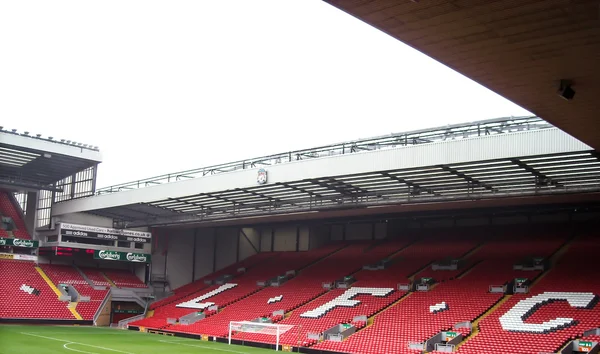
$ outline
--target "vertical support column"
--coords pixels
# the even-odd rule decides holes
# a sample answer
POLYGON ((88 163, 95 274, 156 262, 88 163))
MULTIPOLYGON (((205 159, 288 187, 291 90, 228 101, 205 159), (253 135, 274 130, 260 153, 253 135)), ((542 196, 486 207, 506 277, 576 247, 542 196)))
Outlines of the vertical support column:
POLYGON ((242 231, 241 228, 239 228, 237 233, 236 242, 236 263, 239 262, 240 248, 240 238, 243 236, 241 235, 242 231))
POLYGON ((197 237, 198 232, 198 228, 194 228, 193 236, 193 240, 192 265, 192 275, 191 282, 193 282, 195 281, 195 277, 196 257, 197 237))
POLYGON ((27 200, 25 211, 25 219, 24 221, 28 232, 33 238, 37 224, 37 218, 38 196, 38 192, 27 192, 26 196, 27 200))
POLYGON ((263 234, 263 230, 262 227, 259 231, 259 244, 258 251, 259 253, 262 252, 262 240, 263 234))
POLYGON ((271 252, 275 251, 274 250, 275 231, 275 230, 273 227, 271 230, 271 252))
POLYGON ((213 273, 216 272, 216 268, 217 246, 217 233, 218 229, 215 228, 213 231, 213 273))
POLYGON ((297 226, 296 229, 296 234, 295 247, 295 251, 298 252, 299 252, 299 246, 300 230, 300 226, 297 226))
POLYGON ((92 185, 91 194, 95 196, 96 188, 97 172, 98 164, 96 164, 92 169, 92 185))

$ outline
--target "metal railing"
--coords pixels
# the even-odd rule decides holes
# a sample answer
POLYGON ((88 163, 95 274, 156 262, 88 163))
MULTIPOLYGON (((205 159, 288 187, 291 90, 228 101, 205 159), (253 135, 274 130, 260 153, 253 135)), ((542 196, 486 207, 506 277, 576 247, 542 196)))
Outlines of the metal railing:
POLYGON ((266 156, 210 166, 167 174, 97 189, 96 195, 111 193, 141 188, 222 173, 268 166, 296 161, 362 152, 395 148, 401 146, 414 145, 452 140, 456 140, 522 131, 545 129, 554 127, 537 116, 524 116, 522 117, 507 117, 419 130, 345 142, 312 148, 285 152, 266 156))

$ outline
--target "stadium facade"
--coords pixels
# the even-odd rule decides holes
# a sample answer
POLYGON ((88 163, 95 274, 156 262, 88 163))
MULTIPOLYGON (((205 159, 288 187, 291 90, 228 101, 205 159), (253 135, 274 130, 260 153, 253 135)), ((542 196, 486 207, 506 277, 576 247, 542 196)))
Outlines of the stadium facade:
POLYGON ((290 152, 165 175, 106 188, 96 188, 97 166, 102 160, 98 147, 0 128, 0 321, 10 322, 113 325, 134 330, 311 353, 417 353, 421 352, 495 353, 596 353, 600 351, 600 307, 595 255, 600 252, 597 231, 599 216, 599 136, 597 126, 599 30, 597 1, 345 1, 325 1, 408 44, 544 118, 512 117, 405 133, 290 152))
MULTIPOLYGON (((527 327, 515 313, 517 303, 501 312, 491 311, 517 295, 532 309, 542 303, 578 298, 587 309, 594 303, 595 295, 540 292, 528 297, 529 291, 554 267, 559 256, 588 243, 587 233, 599 218, 600 163, 597 151, 537 117, 508 117, 352 141, 179 172, 99 189, 95 185, 96 168, 102 159, 97 148, 2 130, 2 178, 4 227, 3 272, 27 272, 33 265, 41 277, 19 285, 20 280, 6 282, 4 292, 26 297, 31 307, 47 314, 33 321, 109 325, 139 330, 307 352, 360 352, 389 325, 395 337, 378 340, 376 352, 423 350, 475 350, 500 346, 492 341, 479 344, 472 338, 484 316, 495 316, 507 332, 527 327), (452 312, 459 291, 471 292, 481 277, 487 278, 483 293, 457 306, 471 305, 475 312, 452 312), (419 336, 396 325, 408 321, 429 329, 419 336), (417 319, 401 320, 403 314, 421 307, 431 308, 417 319), (447 313, 450 317, 443 322, 420 322, 437 313, 447 313), (452 290, 463 276, 468 282, 459 290, 452 290), (505 258, 494 259, 494 249, 504 250, 505 258), (552 230, 547 240, 539 234, 552 230), (487 277, 498 266, 497 277, 487 277)), ((578 338, 589 339, 595 322, 582 322, 578 338)), ((6 321, 31 321, 6 308, 1 317, 6 321)), ((531 328, 555 334, 557 326, 531 328)))

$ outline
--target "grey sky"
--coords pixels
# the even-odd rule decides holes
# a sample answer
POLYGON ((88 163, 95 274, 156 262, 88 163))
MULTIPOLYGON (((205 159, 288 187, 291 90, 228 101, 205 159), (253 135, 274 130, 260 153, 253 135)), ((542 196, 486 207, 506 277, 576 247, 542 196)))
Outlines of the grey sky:
POLYGON ((100 146, 104 159, 99 172, 99 187, 159 174, 289 150, 402 131, 504 116, 530 114, 523 109, 381 32, 318 0, 112 1, 40 1, 0 1, 0 125, 100 146))

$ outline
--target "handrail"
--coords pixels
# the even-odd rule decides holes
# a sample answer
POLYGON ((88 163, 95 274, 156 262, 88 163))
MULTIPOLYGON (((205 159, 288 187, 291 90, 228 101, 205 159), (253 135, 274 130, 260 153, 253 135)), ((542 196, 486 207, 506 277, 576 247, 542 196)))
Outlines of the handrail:
POLYGON ((141 320, 145 318, 146 313, 145 313, 138 315, 121 320, 117 323, 118 328, 127 328, 124 326, 126 326, 131 322, 138 321, 136 320, 141 320))
POLYGON ((520 131, 535 130, 552 128, 552 125, 535 116, 520 116, 518 117, 506 117, 418 130, 344 142, 311 148, 291 151, 254 158, 241 160, 194 169, 176 172, 119 184, 97 189, 96 195, 111 193, 142 188, 215 174, 248 169, 308 159, 361 152, 394 148, 400 146, 415 145, 450 140, 462 139, 520 131))

